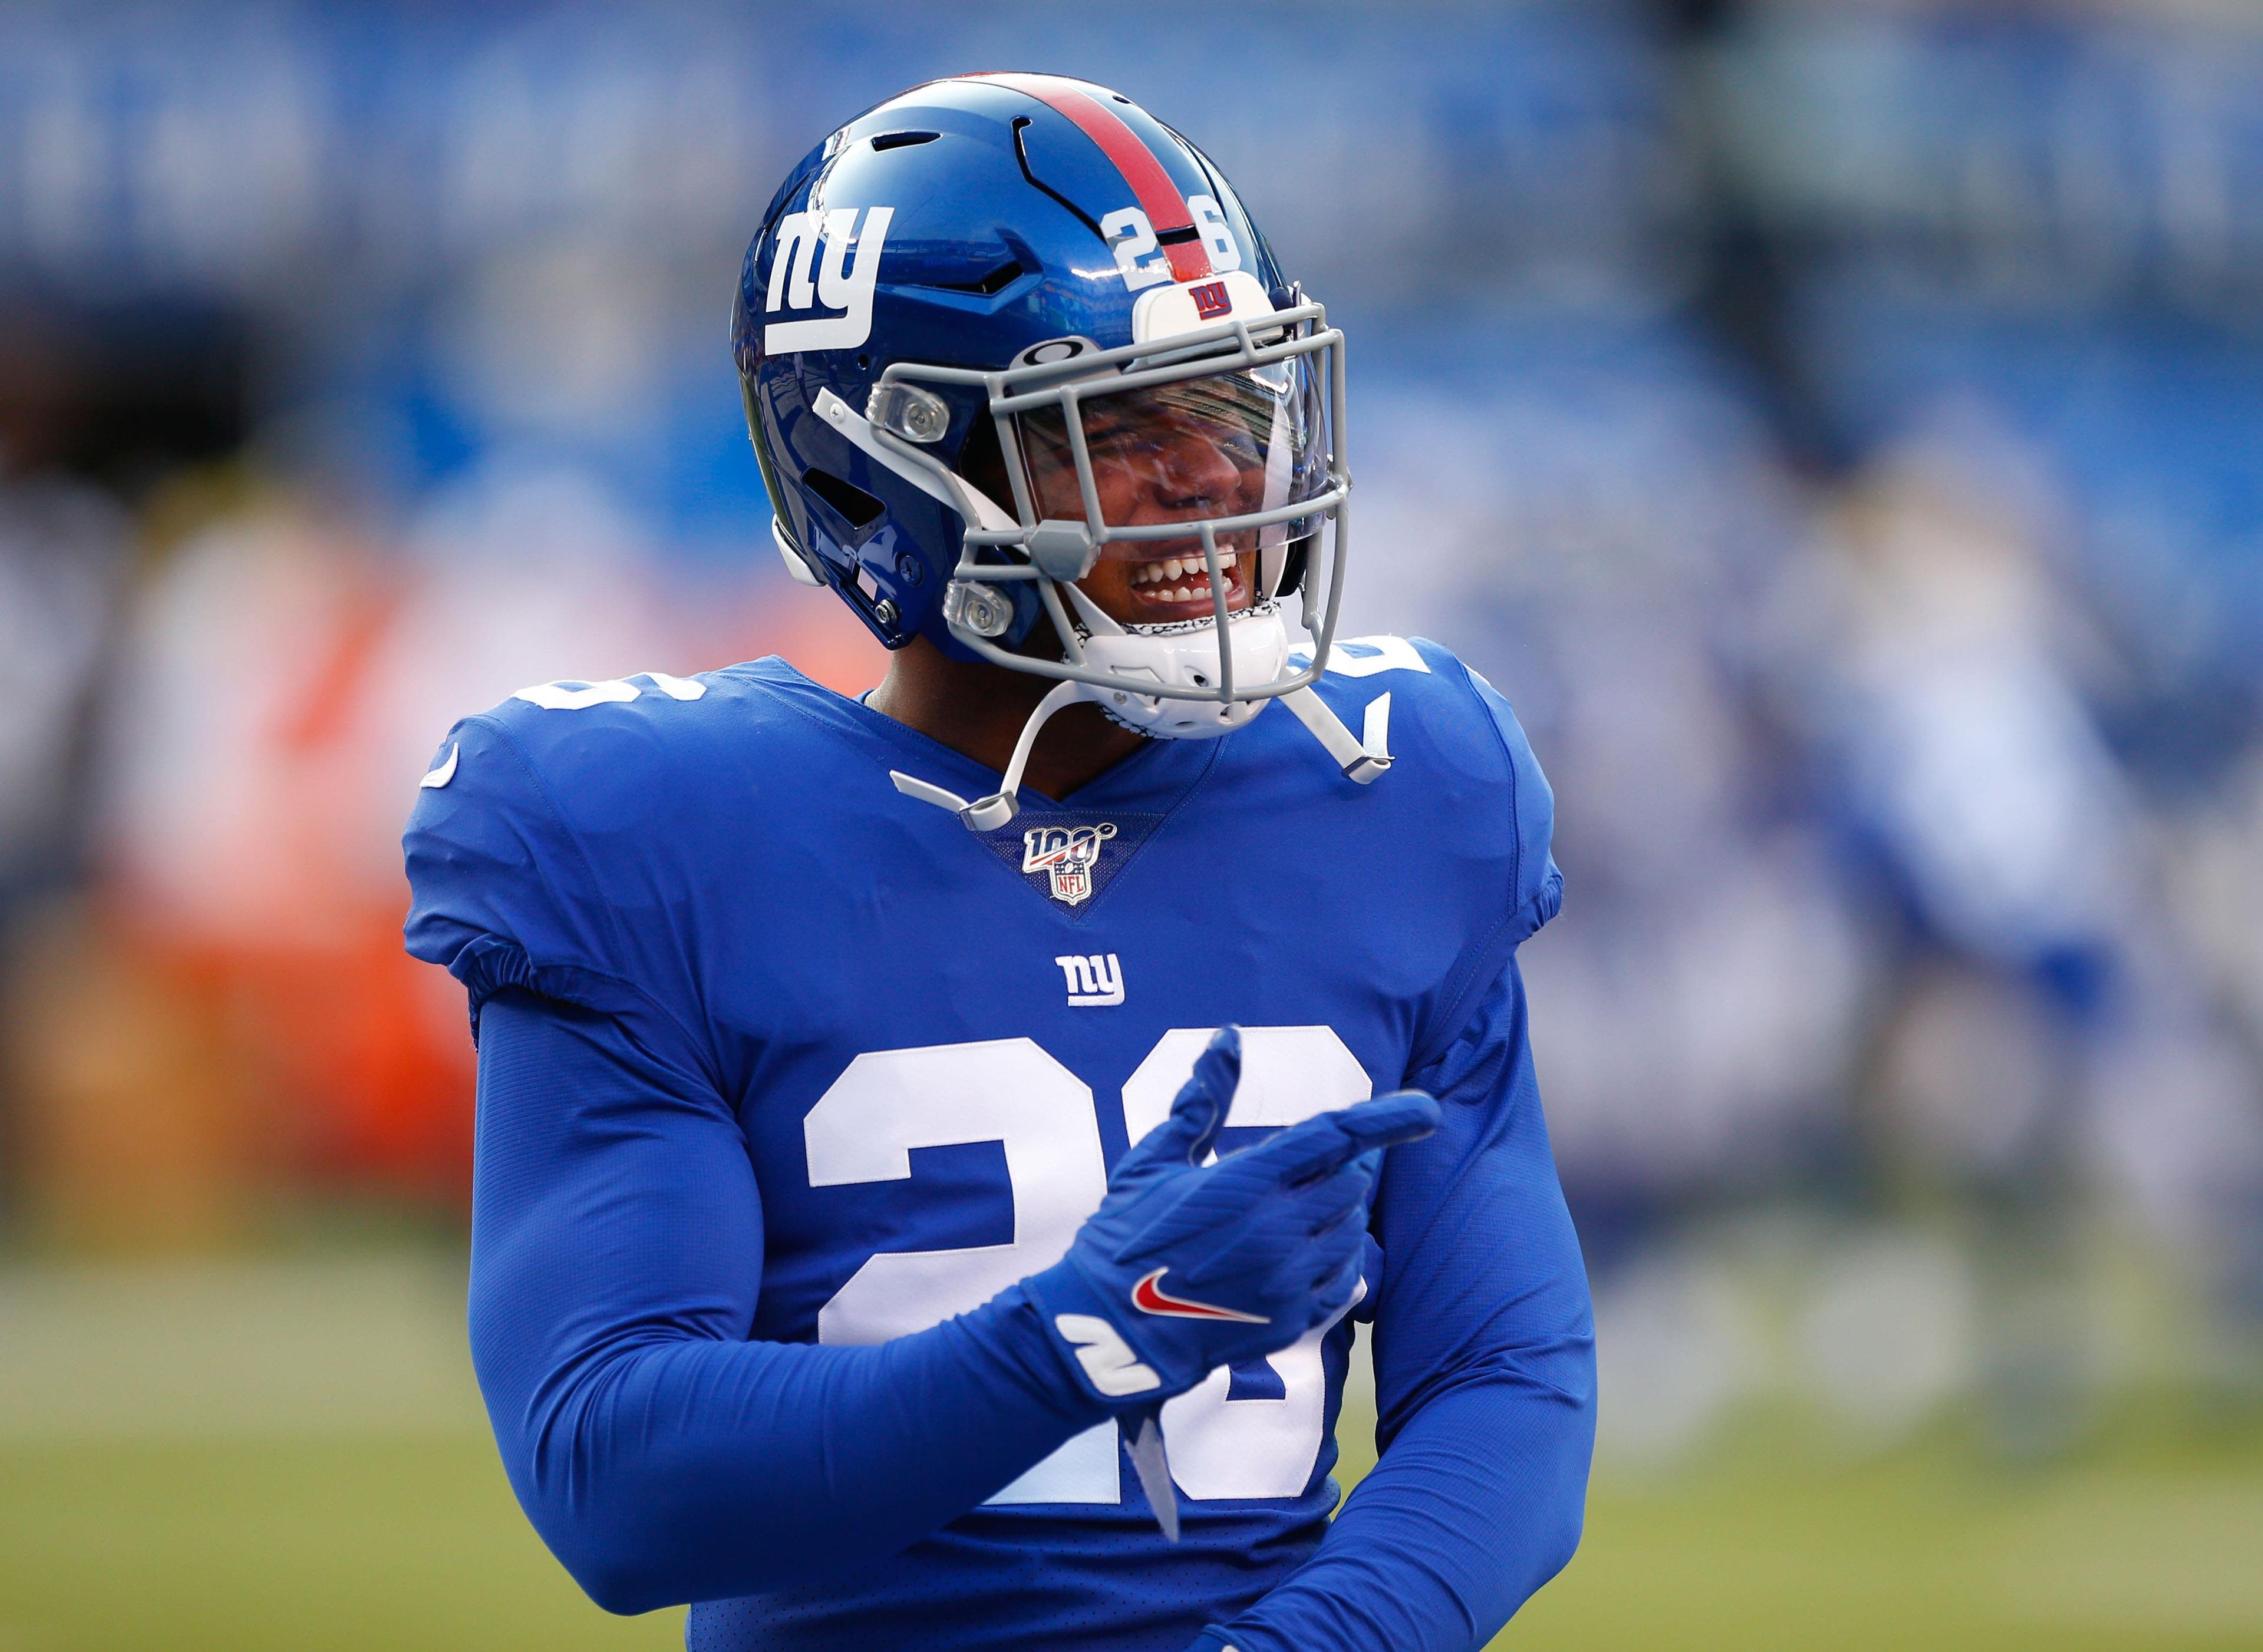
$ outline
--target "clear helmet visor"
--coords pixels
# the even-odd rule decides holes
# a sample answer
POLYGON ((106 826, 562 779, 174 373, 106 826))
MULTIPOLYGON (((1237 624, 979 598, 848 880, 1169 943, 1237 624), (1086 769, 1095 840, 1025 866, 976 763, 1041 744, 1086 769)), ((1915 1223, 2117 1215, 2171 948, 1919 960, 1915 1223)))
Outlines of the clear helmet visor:
POLYGON ((1087 381, 1074 404, 1079 429, 1071 430, 1066 407, 1048 405, 1016 414, 1016 433, 1030 498, 1039 519, 1099 520, 1110 533, 1098 552, 1103 561, 1144 564, 1203 554, 1201 535, 1175 526, 1211 522, 1220 552, 1272 550, 1313 531, 1312 519, 1290 516, 1261 524, 1235 525, 1235 521, 1314 500, 1329 488, 1326 401, 1312 357, 1302 355, 1257 366, 1241 366, 1138 389, 1112 392, 1087 381))

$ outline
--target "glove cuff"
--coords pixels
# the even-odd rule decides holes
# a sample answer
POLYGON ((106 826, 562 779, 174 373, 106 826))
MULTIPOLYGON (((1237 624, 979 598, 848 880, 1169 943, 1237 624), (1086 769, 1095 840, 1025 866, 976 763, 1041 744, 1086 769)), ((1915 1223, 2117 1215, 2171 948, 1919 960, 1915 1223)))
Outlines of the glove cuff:
POLYGON ((1150 1362, 1124 1332, 1120 1304, 1109 1301, 1068 1259, 1022 1281, 1064 1364, 1087 1394, 1112 1411, 1139 1410, 1174 1396, 1187 1388, 1150 1362))

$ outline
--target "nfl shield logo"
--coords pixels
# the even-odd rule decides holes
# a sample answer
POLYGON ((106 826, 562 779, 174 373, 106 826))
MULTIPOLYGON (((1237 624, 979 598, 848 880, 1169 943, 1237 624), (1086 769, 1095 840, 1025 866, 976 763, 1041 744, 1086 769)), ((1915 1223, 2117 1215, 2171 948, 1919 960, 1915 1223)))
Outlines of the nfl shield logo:
POLYGON ((1117 826, 1104 822, 1094 826, 1075 827, 1051 826, 1032 828, 1024 833, 1024 854, 1022 869, 1025 874, 1044 872, 1049 875, 1051 898, 1072 906, 1088 899, 1094 891, 1093 869, 1106 841, 1117 835, 1117 826))

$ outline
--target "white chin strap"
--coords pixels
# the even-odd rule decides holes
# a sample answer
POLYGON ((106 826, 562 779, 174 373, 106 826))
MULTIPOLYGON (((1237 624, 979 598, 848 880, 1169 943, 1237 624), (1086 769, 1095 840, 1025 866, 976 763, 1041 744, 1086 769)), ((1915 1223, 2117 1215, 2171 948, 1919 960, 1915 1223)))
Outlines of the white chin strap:
POLYGON ((1018 812, 1018 790, 1039 729, 1055 712, 1081 698, 1088 685, 1063 680, 1048 691, 1023 725, 997 793, 973 801, 900 771, 890 770, 890 778, 900 793, 956 812, 973 832, 987 833, 1008 825, 1018 812))
MULTIPOLYGON (((1111 718, 1154 739, 1206 739, 1220 737, 1251 722, 1270 702, 1267 698, 1230 701, 1142 693, 1140 685, 1157 684, 1199 689, 1214 689, 1220 680, 1218 630, 1214 621, 1159 632, 1134 631, 1114 626, 1083 641, 1087 664, 1109 672, 1122 686, 1062 680, 1048 691, 1025 722, 997 792, 973 802, 900 771, 890 771, 893 784, 904 794, 953 811, 975 832, 992 832, 1009 823, 1018 812, 1018 790, 1038 732, 1054 713, 1081 701, 1099 704, 1111 718)), ((1233 663, 1265 684, 1277 681, 1285 670, 1290 640, 1279 611, 1269 606, 1233 615, 1229 620, 1233 663)), ((1355 756, 1344 771, 1365 784, 1390 765, 1386 750, 1366 750, 1308 687, 1286 696, 1293 712, 1317 733, 1316 715, 1355 756)))
MULTIPOLYGON (((1115 719, 1154 739, 1214 739, 1249 722, 1268 703, 1261 700, 1224 702, 1139 693, 1141 683, 1201 688, 1218 682, 1218 642, 1215 623, 1162 635, 1135 633, 1116 626, 1085 639, 1086 661, 1124 680, 1124 688, 1074 681, 1059 681, 1042 698, 1024 724, 996 793, 971 803, 945 790, 898 771, 890 771, 893 783, 904 794, 952 810, 975 832, 992 832, 1009 824, 1018 812, 1018 790, 1038 733, 1055 712, 1081 701, 1098 704, 1115 719)), ((1268 666, 1262 681, 1276 678, 1287 653, 1286 630, 1276 611, 1233 616, 1235 662, 1268 666), (1271 655, 1270 660, 1249 658, 1244 648, 1271 655)))

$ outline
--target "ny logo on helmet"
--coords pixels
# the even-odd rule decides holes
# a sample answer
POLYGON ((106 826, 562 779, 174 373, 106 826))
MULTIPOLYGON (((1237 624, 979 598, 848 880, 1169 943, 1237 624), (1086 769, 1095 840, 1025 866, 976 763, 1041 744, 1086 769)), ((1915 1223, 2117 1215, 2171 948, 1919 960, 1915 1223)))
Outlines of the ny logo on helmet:
POLYGON ((1093 869, 1105 841, 1116 835, 1118 828, 1110 822, 1078 827, 1051 826, 1032 828, 1024 833, 1025 853, 1022 869, 1025 873, 1047 872, 1052 898, 1072 906, 1085 901, 1094 893, 1093 869))
POLYGON ((845 311, 841 316, 769 322, 763 333, 765 354, 856 348, 870 338, 879 259, 894 209, 890 206, 864 208, 862 227, 857 226, 858 208, 787 213, 777 225, 765 305, 766 313, 820 307, 845 311))

